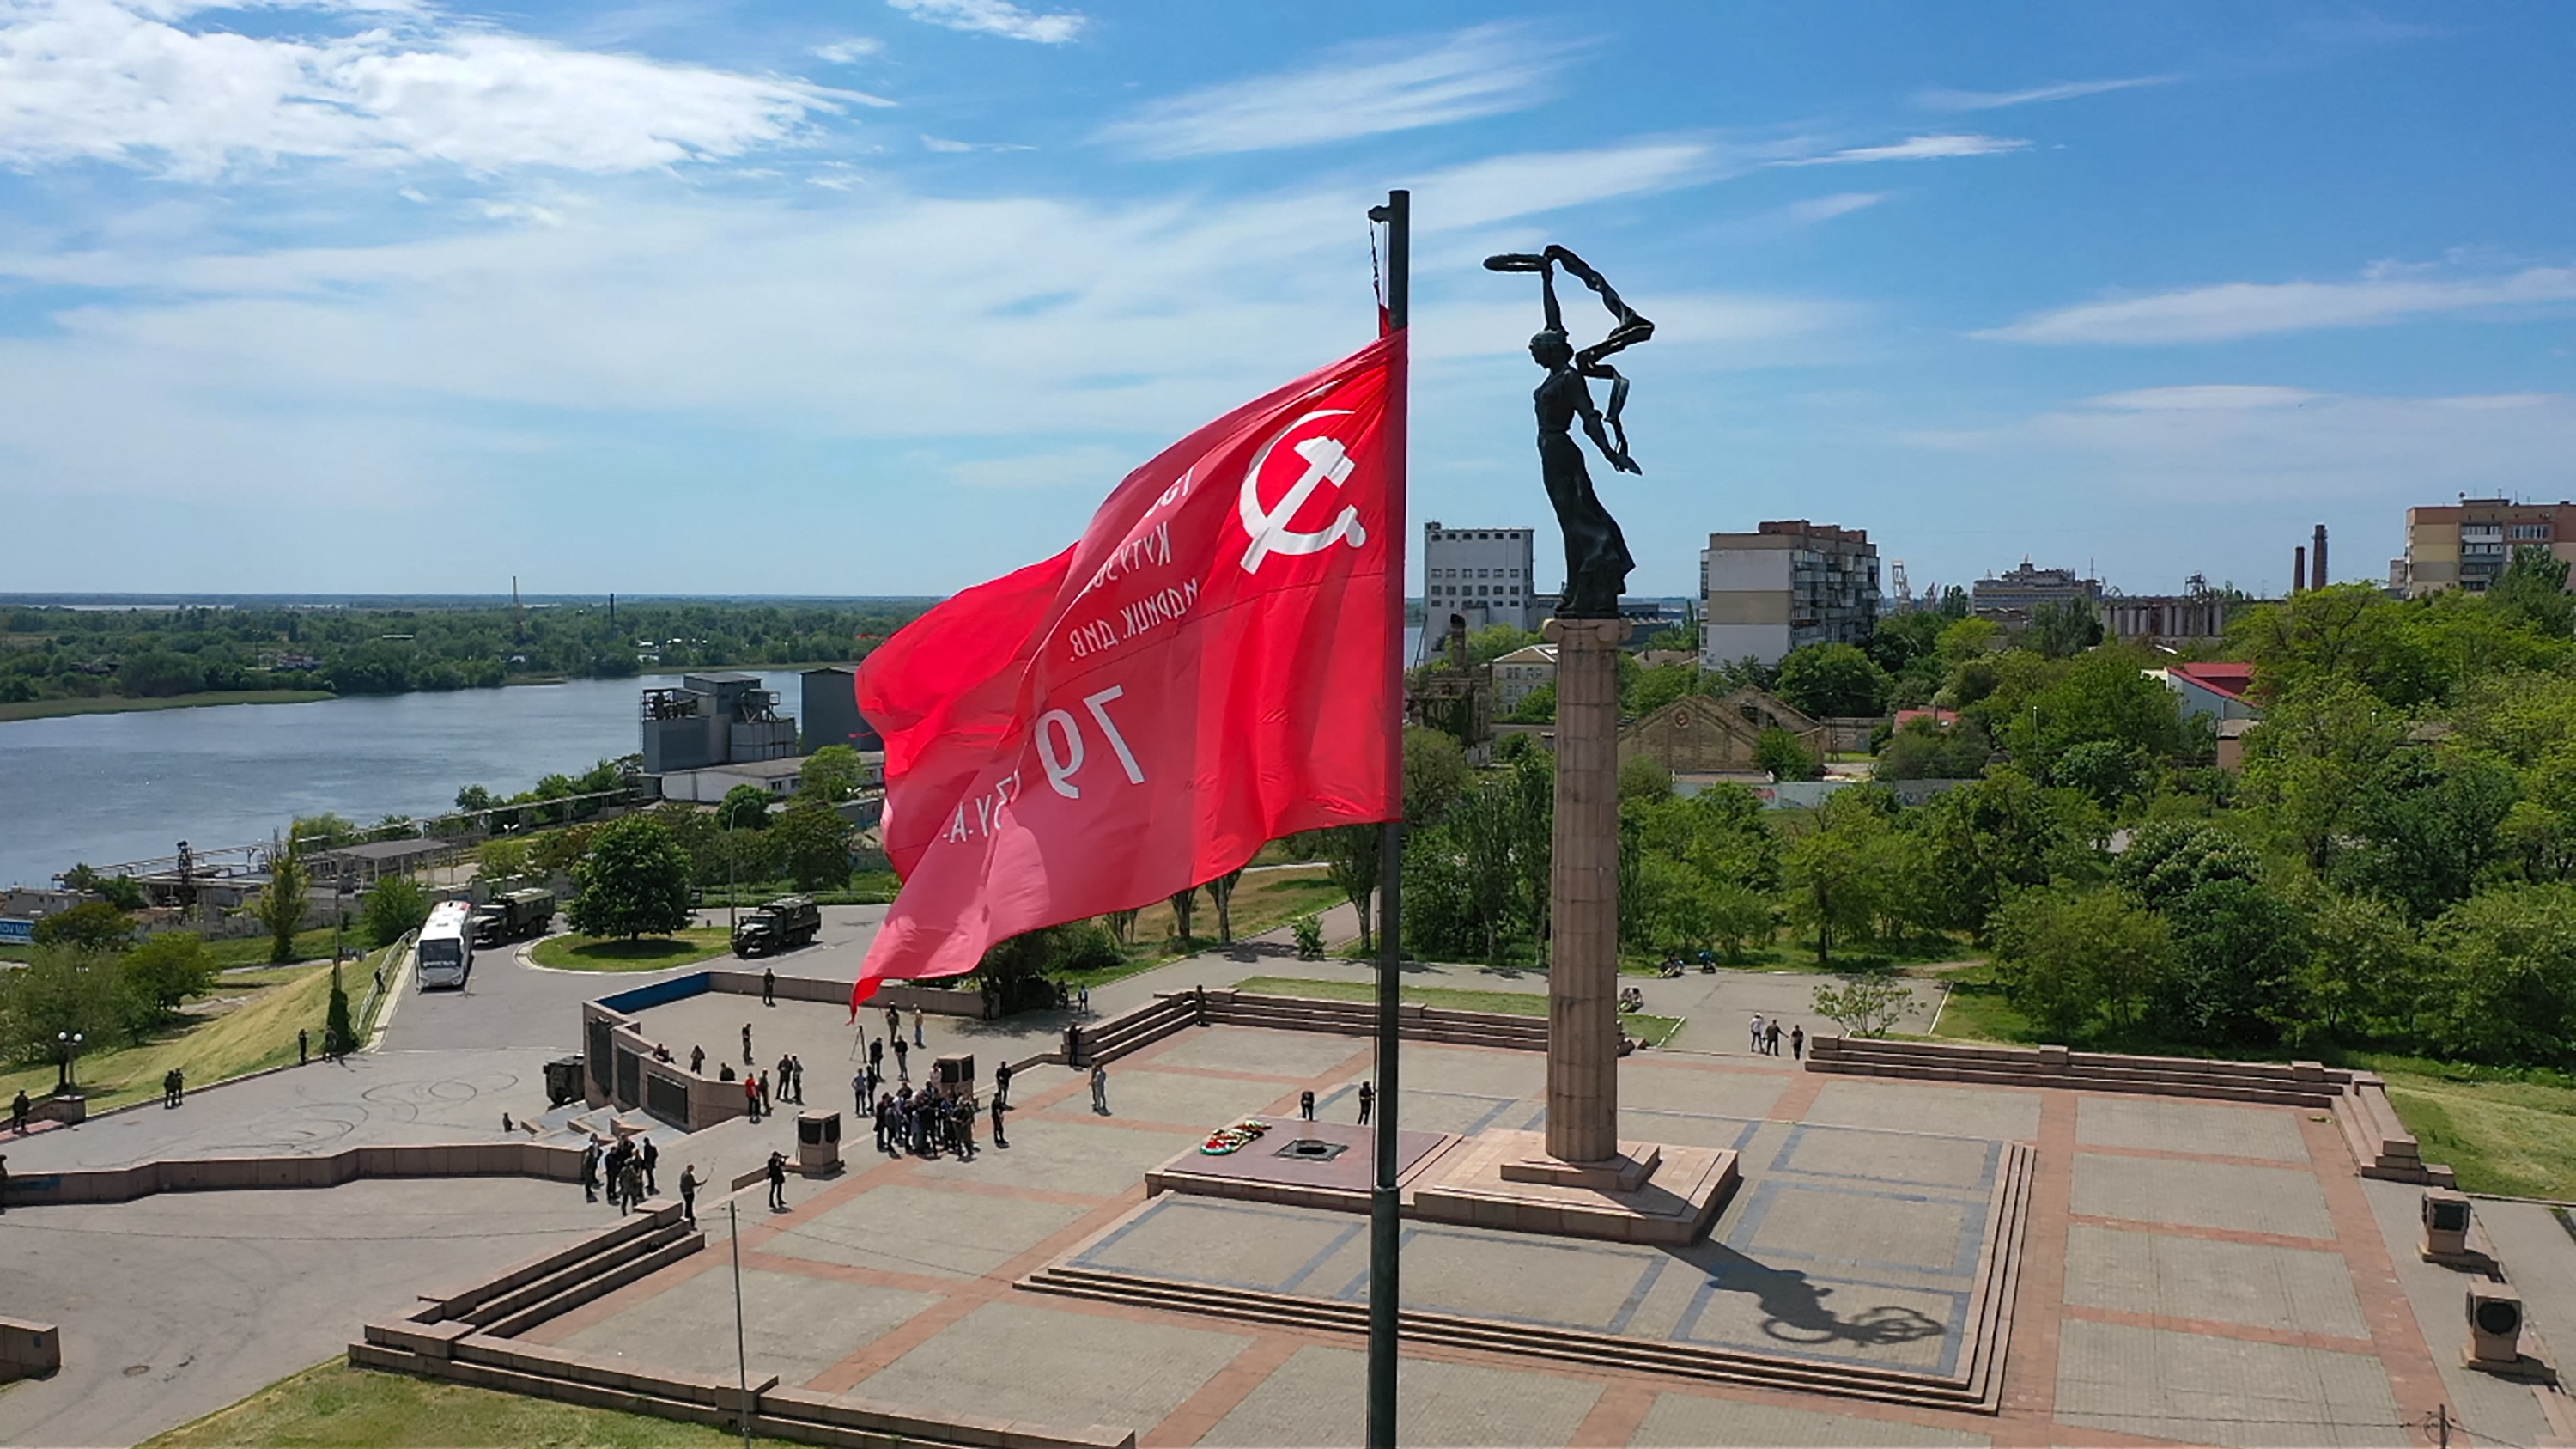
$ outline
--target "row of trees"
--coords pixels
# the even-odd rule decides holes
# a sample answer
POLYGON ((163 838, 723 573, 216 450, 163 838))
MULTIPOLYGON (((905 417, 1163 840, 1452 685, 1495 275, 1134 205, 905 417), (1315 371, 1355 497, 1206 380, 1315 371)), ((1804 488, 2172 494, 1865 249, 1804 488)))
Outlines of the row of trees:
POLYGON ((117 611, 30 607, 0 609, 0 702, 108 695, 159 697, 208 690, 329 688, 341 693, 385 693, 498 686, 512 676, 627 677, 647 658, 660 668, 737 667, 854 660, 926 607, 925 601, 885 600, 796 607, 707 601, 628 603, 532 607, 309 609, 278 607, 117 611))

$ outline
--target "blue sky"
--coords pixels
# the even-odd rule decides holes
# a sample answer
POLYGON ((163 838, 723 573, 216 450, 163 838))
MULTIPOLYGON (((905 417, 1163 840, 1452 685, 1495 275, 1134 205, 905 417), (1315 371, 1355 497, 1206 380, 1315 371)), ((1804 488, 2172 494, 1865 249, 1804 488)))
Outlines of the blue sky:
POLYGON ((1548 523, 1528 434, 1530 281, 1480 271, 1481 255, 1559 241, 1587 255, 1661 330, 1628 358, 1639 478, 1602 479, 1640 561, 1632 592, 1687 592, 1705 533, 1795 515, 1867 528, 1919 588, 2019 562, 2089 566, 2129 593, 2172 591, 2190 572, 2277 591, 2311 523, 2333 529, 2338 578, 2375 578, 2402 545, 2403 508, 2469 494, 2576 497, 2576 89, 2564 82, 2576 17, 2562 6, 1704 4, 1576 6, 861 0, 465 8, 416 0, 0 0, 0 590, 456 590, 945 593, 1059 549, 1123 472, 1208 415, 1362 343, 1372 327, 1365 206, 1395 184, 1417 193, 1414 515, 1459 524, 1548 523))

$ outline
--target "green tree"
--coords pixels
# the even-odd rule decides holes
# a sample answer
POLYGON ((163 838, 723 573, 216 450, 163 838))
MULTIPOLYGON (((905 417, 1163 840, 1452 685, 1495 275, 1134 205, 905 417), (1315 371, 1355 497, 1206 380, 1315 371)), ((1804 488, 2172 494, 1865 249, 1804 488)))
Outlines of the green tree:
POLYGON ((156 1006, 164 1016, 173 1014, 186 998, 206 995, 214 989, 220 977, 220 966, 199 935, 186 932, 170 932, 151 938, 125 955, 119 967, 137 1000, 156 1006))
POLYGON ((298 851, 290 848, 271 857, 269 883, 256 899, 252 914, 268 929, 271 937, 270 961, 276 965, 294 960, 294 940, 307 915, 309 875, 298 851))
POLYGON ((2269 823, 2276 838, 2299 854, 2313 872, 2326 873, 2349 833, 2348 814, 2365 783, 2405 742, 2410 723, 2362 684, 2348 678, 2328 676, 2286 691, 2245 739, 2245 795, 2269 823))
POLYGON ((1673 773, 1659 762, 1646 755, 1637 754, 1620 761, 1618 768, 1618 792, 1623 803, 1652 804, 1674 798, 1673 773))
POLYGON ((2161 908, 2190 891, 2219 880, 2255 881, 2261 877, 2261 858, 2226 829, 2208 821, 2170 821, 2147 825, 2137 832, 2116 866, 2119 880, 2151 908, 2161 908))
POLYGON ((1890 678, 1857 646, 1841 643, 1805 645, 1788 653, 1780 662, 1776 694, 1785 701, 1814 718, 1876 716, 1884 711, 1890 678))
POLYGON ((154 650, 129 659, 118 670, 118 682, 126 695, 143 698, 166 697, 199 691, 205 688, 205 672, 198 662, 186 655, 164 650, 154 650))
POLYGON ((2059 601, 2044 601, 2033 608, 2029 633, 2034 648, 2049 659, 2068 658, 2100 644, 2105 634, 2096 607, 2088 600, 2075 598, 2059 601))
POLYGON ((1822 777, 1822 762, 1797 736, 1782 728, 1773 725, 1762 730, 1757 738, 1754 764, 1780 782, 1811 781, 1822 777))
POLYGON ((534 855, 530 842, 518 837, 499 837, 482 842, 476 849, 479 878, 492 882, 512 881, 529 876, 534 869, 534 855))
POLYGON ((1852 787, 1827 797, 1811 828, 1790 841, 1785 853, 1784 872, 1788 911, 1792 922, 1815 936, 1818 966, 1830 966, 1834 941, 1867 935, 1879 914, 1878 894, 1887 884, 1880 868, 1884 843, 1892 830, 1883 793, 1868 787, 1852 787))
POLYGON ((1704 907, 1709 941, 1732 962, 1740 961, 1749 946, 1768 945, 1777 933, 1777 912, 1768 895, 1740 884, 1719 881, 1708 884, 1704 907))
POLYGON ((1231 945, 1234 940, 1231 921, 1231 901, 1243 875, 1243 869, 1239 867, 1207 882, 1205 887, 1218 916, 1220 943, 1231 945))
POLYGON ((2343 820, 2350 839, 2334 864, 2332 878, 2342 886, 2399 902, 2419 921, 2429 919, 2468 895, 2505 844, 2501 833, 2518 789, 2510 769, 2478 757, 2443 757, 2423 748, 2406 748, 2386 757, 2352 798, 2343 820))
POLYGON ((690 923, 690 861, 666 827, 648 815, 631 815, 598 827, 588 854, 574 870, 575 892, 567 913, 574 930, 596 937, 634 938, 677 931, 690 923))
POLYGON ((2147 793, 2154 780, 2154 760, 2137 746, 2113 740, 2097 740, 2074 744, 2058 754, 2049 771, 2051 783, 2079 791, 2107 812, 2118 811, 2122 805, 2147 793))
POLYGON ((1982 780, 1945 791, 1922 806, 1916 824, 1922 838, 1925 907, 1928 923, 1987 939, 1989 919, 2009 892, 2046 885, 2060 877, 2081 882, 2098 877, 2104 865, 2097 843, 2103 833, 2100 816, 2091 803, 2072 791, 2041 788, 2017 768, 1998 768, 1982 780))
POLYGON ((1323 861, 1330 879, 1354 907, 1358 917, 1363 953, 1373 950, 1371 908, 1378 886, 1382 856, 1380 825, 1346 825, 1301 833, 1291 838, 1291 848, 1306 858, 1323 861))
POLYGON ((533 839, 530 859, 536 869, 549 874, 572 871, 589 852, 599 826, 584 824, 545 832, 533 839))
POLYGON ((2434 954, 2442 962, 2423 1019, 2433 1041, 2446 1055, 2497 1064, 2527 1064, 2566 1068, 2576 1063, 2576 886, 2516 884, 2481 892, 2447 911, 2427 934, 2434 954))
POLYGON ((2319 892, 2308 914, 2313 947, 2293 975, 2299 1009, 2283 1029, 2294 1044, 2340 1040, 2353 1035, 2418 1036, 2412 1019, 2431 964, 2411 925, 2399 910, 2376 898, 2319 892))
POLYGON ((2049 1038, 2063 1043, 2089 1034, 2098 1019, 2121 1027, 2136 1023, 2172 968, 2173 946, 2165 920, 2111 886, 2056 886, 2016 891, 1996 909, 1992 931, 1997 972, 2009 999, 2049 1038))
POLYGON ((1913 1005, 1911 992, 1901 980, 1880 976, 1845 976, 1837 986, 1817 985, 1813 990, 1811 1000, 1814 1011, 1837 1023, 1848 1035, 1880 1039, 1913 1005))
POLYGON ((866 764, 859 751, 845 744, 823 746, 805 761, 801 771, 799 791, 827 803, 839 803, 856 797, 867 780, 866 764))
POLYGON ((1964 720, 1946 727, 1929 717, 1915 717, 1896 729, 1882 746, 1872 770, 1873 777, 1880 780, 1939 779, 1975 779, 1981 776, 1994 748, 1979 723, 1964 720))
POLYGON ((716 807, 716 816, 721 828, 729 830, 760 830, 766 828, 770 818, 769 809, 772 796, 765 790, 753 784, 742 784, 731 788, 716 807))
POLYGON ((1673 664, 1642 670, 1624 712, 1637 717, 1649 715, 1681 698, 1699 691, 1703 678, 1695 665, 1673 664))
POLYGON ((852 827, 830 806, 806 799, 784 810, 764 834, 772 837, 784 870, 799 891, 811 891, 843 888, 849 883, 852 827))
POLYGON ((133 921, 125 911, 106 901, 88 901, 39 919, 31 932, 37 946, 60 946, 84 952, 112 952, 124 949, 133 931, 133 921))
POLYGON ((341 964, 335 961, 331 968, 331 984, 326 1010, 324 1041, 326 1054, 336 1056, 355 1051, 360 1044, 354 1027, 349 999, 343 981, 341 964))
POLYGON ((389 946, 425 923, 432 904, 426 891, 407 877, 393 877, 378 881, 368 892, 363 907, 363 918, 370 938, 377 946, 389 946))
POLYGON ((295 847, 330 848, 359 840, 364 833, 350 820, 333 811, 295 818, 288 829, 288 842, 295 847))
POLYGON ((1540 634, 1505 624, 1495 624, 1470 632, 1469 641, 1470 667, 1482 667, 1505 655, 1544 641, 1540 634))
POLYGON ((77 1033, 86 1038, 85 1051, 109 1049, 132 1041, 137 1022, 153 1013, 133 996, 131 984, 112 957, 97 951, 59 944, 38 946, 25 966, 0 971, 0 1049, 12 1060, 29 1065, 59 1060, 58 1035, 77 1033))
POLYGON ((1508 716, 1508 723, 1551 723, 1556 719, 1557 691, 1553 681, 1536 686, 1530 690, 1508 716))
POLYGON ((1196 887, 1190 887, 1171 896, 1168 902, 1173 912, 1177 940, 1185 951, 1193 940, 1196 899, 1196 887))
POLYGON ((2551 549, 2543 544, 2517 547, 2506 568, 2488 590, 2488 604, 2500 618, 2551 638, 2564 639, 2576 630, 2576 596, 2568 592, 2570 562, 2554 558, 2551 549))
POLYGON ((1425 825, 1437 822, 1469 786, 1472 775, 1464 747, 1448 732, 1407 725, 1402 735, 1402 770, 1405 820, 1412 825, 1425 825))
POLYGON ((2310 945, 2305 917, 2286 901, 2253 880, 2226 878, 2209 881, 2173 897, 2160 910, 2170 929, 2174 957, 2163 998, 2168 1024, 2194 1041, 2213 1044, 2268 1043, 2293 1014, 2295 982, 2309 959, 2310 945))

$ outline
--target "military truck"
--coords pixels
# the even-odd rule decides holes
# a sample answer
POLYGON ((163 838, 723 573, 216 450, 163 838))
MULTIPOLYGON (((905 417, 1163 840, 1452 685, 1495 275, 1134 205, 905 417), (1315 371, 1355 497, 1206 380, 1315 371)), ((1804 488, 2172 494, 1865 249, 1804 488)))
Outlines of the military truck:
POLYGON ((543 934, 552 922, 556 907, 554 894, 542 889, 529 888, 502 893, 473 912, 474 939, 477 946, 491 946, 543 934))
POLYGON ((820 908, 807 896, 787 896, 766 903, 737 925, 732 936, 733 951, 739 956, 747 957, 794 949, 812 943, 821 926, 820 908))

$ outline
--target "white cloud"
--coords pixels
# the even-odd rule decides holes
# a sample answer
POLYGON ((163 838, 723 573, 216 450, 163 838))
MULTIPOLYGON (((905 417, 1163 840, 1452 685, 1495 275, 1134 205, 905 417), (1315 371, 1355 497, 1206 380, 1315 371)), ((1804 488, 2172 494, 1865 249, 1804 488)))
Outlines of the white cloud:
POLYGON ((2421 502, 2465 491, 2475 495, 2529 488, 2531 478, 2561 473, 2565 457, 2576 455, 2576 396, 2557 394, 2397 397, 2325 393, 2284 386, 2211 384, 2158 388, 2104 395, 1996 428, 1919 433, 1909 439, 1918 446, 1994 456, 2007 474, 2083 477, 2095 494, 2241 505, 2276 499, 2331 500, 2348 508, 2421 502))
MULTIPOLYGON (((26 168, 83 158, 146 167, 177 177, 208 178, 238 164, 295 158, 446 162, 482 173, 531 166, 610 174, 732 156, 793 138, 845 103, 886 104, 856 93, 627 56, 569 49, 531 38, 451 23, 430 11, 353 34, 298 38, 188 29, 181 22, 205 8, 195 0, 119 4, 116 0, 23 0, 0 5, 0 163, 26 168)), ((288 2, 269 9, 327 24, 345 5, 288 2)))
POLYGON ((1791 166, 1867 163, 1880 161, 1957 158, 2011 153, 2029 148, 2029 141, 1972 134, 1941 134, 1910 137, 1904 141, 1886 145, 1846 149, 1817 156, 1785 159, 1772 164, 1791 166))
POLYGON ((884 41, 871 37, 851 37, 845 39, 811 47, 810 53, 828 63, 846 65, 877 55, 884 50, 884 41))
POLYGON ((2053 102, 2130 89, 2169 84, 2182 78, 2175 75, 2153 75, 2138 77, 2054 84, 2015 91, 1987 92, 1941 89, 1928 90, 1915 97, 1918 104, 1928 109, 1951 111, 1978 111, 2027 104, 2053 102))
POLYGON ((1885 193, 1844 192, 1800 201, 1780 209, 1784 219, 1799 225, 1814 224, 1858 211, 1877 204, 1886 199, 1885 193))
POLYGON ((2576 301, 2576 268, 2532 268, 2505 276, 2443 280, 2384 265, 2357 282, 2230 283, 2130 299, 2092 303, 2031 315, 2007 326, 1974 334, 1992 340, 2043 343, 2149 344, 2212 341, 2319 328, 2370 325, 2450 312, 2514 311, 2576 301))
POLYGON ((1344 48, 1313 67, 1222 84, 1150 104, 1127 119, 1102 128, 1095 138, 1132 147, 1145 155, 1164 159, 1295 147, 1431 126, 1523 109, 1543 100, 1563 52, 1534 43, 1518 26, 1498 24, 1474 27, 1402 49, 1381 42, 1344 48))
POLYGON ((1012 143, 979 143, 936 137, 925 134, 919 138, 926 151, 947 154, 963 154, 981 152, 997 152, 1026 151, 1034 148, 1025 145, 1012 143))
POLYGON ((1032 13, 1006 0, 886 0, 890 6, 923 21, 951 29, 1048 44, 1074 41, 1089 22, 1089 17, 1077 12, 1032 13))
POLYGON ((1491 222, 1714 179, 1720 172, 1710 147, 1686 143, 1647 143, 1596 150, 1508 155, 1422 176, 1413 186, 1415 227, 1425 233, 1485 225, 1491 222))

